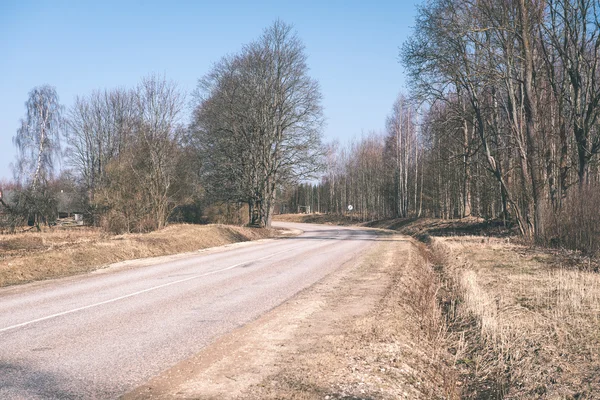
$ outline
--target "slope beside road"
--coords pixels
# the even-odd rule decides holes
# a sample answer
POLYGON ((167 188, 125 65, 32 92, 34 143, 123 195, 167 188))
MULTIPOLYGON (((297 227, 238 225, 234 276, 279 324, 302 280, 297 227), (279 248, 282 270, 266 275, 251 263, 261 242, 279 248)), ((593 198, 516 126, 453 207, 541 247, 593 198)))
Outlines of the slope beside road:
POLYGON ((0 289, 0 398, 61 398, 115 398, 142 384, 165 369, 196 354, 219 337, 248 323, 355 259, 376 243, 376 231, 364 229, 288 224, 281 226, 304 229, 303 235, 213 251, 146 266, 125 266, 76 277, 0 289))

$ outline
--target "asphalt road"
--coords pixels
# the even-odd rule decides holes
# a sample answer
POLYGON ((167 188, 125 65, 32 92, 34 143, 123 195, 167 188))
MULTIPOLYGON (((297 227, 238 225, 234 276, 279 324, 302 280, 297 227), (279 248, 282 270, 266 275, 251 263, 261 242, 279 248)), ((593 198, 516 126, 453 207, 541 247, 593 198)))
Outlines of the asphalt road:
POLYGON ((193 355, 220 336, 260 316, 356 257, 375 241, 374 231, 351 228, 285 223, 276 225, 304 230, 300 236, 229 247, 154 265, 122 267, 76 277, 0 289, 0 399, 106 399, 115 398, 136 387, 176 363, 193 355))

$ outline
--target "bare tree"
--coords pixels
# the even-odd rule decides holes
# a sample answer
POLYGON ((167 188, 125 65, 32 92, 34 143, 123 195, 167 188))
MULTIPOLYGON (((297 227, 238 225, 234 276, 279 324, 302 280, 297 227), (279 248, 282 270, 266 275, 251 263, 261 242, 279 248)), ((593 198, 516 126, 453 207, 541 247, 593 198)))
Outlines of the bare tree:
POLYGON ((133 91, 120 89, 113 90, 95 91, 89 96, 77 97, 73 106, 69 109, 65 133, 67 164, 79 174, 90 204, 94 203, 96 190, 104 185, 106 178, 106 167, 112 160, 116 159, 132 140, 132 135, 137 118, 134 102, 135 98, 133 91))
POLYGON ((184 96, 178 89, 176 84, 158 76, 152 75, 142 80, 135 93, 135 103, 137 115, 137 122, 134 148, 143 155, 134 171, 137 176, 137 183, 147 192, 147 200, 153 219, 157 224, 158 229, 162 228, 167 224, 168 218, 175 206, 175 202, 171 201, 173 194, 174 182, 177 176, 178 156, 178 147, 183 134, 183 129, 180 118, 185 100, 184 96))
POLYGON ((318 83, 308 76, 307 58, 302 43, 288 24, 277 21, 256 41, 245 46, 239 54, 222 59, 201 81, 193 126, 194 136, 203 158, 207 185, 216 197, 223 200, 248 202, 250 223, 262 226, 270 226, 277 188, 283 183, 308 178, 321 169, 321 134, 322 120, 321 96, 318 83))
POLYGON ((16 176, 21 185, 18 198, 17 207, 12 211, 23 215, 27 219, 33 218, 35 224, 38 228, 42 219, 47 221, 52 217, 54 200, 48 186, 48 182, 53 176, 55 158, 60 155, 60 131, 62 123, 62 110, 56 90, 47 84, 33 89, 29 94, 29 98, 25 105, 27 110, 25 118, 21 120, 21 126, 13 138, 13 142, 18 149, 17 162, 15 169, 16 176))
POLYGON ((63 108, 60 104, 56 89, 48 85, 44 85, 33 89, 29 94, 29 98, 26 104, 26 117, 21 120, 21 126, 13 138, 13 142, 18 150, 18 159, 16 167, 16 172, 20 182, 26 185, 30 185, 34 191, 51 177, 53 173, 55 157, 60 153, 60 132, 62 121, 62 112, 63 108))
POLYGON ((394 173, 394 199, 396 211, 395 217, 408 217, 410 212, 409 207, 412 199, 414 215, 418 214, 417 207, 417 185, 419 141, 416 130, 417 125, 415 120, 417 115, 415 108, 404 95, 399 95, 387 120, 387 126, 388 136, 386 141, 387 159, 394 173))
POLYGON ((542 27, 542 45, 552 87, 562 111, 569 111, 572 123, 572 131, 577 147, 578 178, 581 185, 589 182, 589 162, 600 150, 600 132, 597 127, 600 111, 600 24, 599 19, 600 5, 597 0, 548 0, 547 17, 542 27))

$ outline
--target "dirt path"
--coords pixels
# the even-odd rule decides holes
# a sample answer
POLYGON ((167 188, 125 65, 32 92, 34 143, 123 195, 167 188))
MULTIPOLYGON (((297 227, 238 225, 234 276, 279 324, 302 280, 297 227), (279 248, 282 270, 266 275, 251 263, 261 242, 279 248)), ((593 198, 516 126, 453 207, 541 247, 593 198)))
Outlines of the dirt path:
POLYGON ((411 306, 404 307, 399 300, 411 274, 422 274, 417 266, 426 267, 413 242, 403 236, 385 236, 372 251, 345 265, 342 270, 329 276, 257 320, 222 338, 194 357, 175 366, 123 398, 128 399, 158 398, 163 399, 247 399, 292 398, 305 399, 430 398, 442 395, 444 390, 439 372, 439 359, 432 355, 436 351, 422 338, 421 329, 410 314, 411 306))

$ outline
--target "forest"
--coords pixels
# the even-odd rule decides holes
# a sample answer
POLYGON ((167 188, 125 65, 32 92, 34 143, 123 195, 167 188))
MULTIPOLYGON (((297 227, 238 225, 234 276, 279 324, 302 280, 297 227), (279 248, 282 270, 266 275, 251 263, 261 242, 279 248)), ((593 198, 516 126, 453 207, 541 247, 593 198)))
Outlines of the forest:
POLYGON ((529 241, 591 252, 597 251, 600 220, 600 167, 598 161, 600 146, 599 102, 600 98, 600 49, 599 3, 593 0, 497 1, 431 0, 420 8, 412 36, 400 47, 399 57, 409 77, 409 91, 399 95, 389 114, 386 132, 365 134, 348 145, 332 144, 326 150, 326 173, 321 181, 288 188, 285 208, 292 210, 307 205, 313 210, 326 213, 347 213, 347 205, 353 205, 355 216, 363 220, 412 217, 456 218, 475 217, 495 221, 513 229, 529 241))

